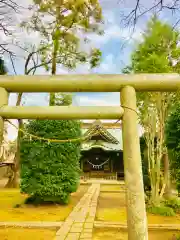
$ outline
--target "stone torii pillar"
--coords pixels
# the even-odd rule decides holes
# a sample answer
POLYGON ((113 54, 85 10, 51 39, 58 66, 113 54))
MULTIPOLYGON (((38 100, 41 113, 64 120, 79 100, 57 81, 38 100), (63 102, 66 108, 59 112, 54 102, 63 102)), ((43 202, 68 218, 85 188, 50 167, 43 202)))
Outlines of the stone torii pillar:
MULTIPOLYGON (((8 93, 5 89, 0 87, 0 108, 6 105, 8 105, 8 98, 9 94, 8 93)), ((2 117, 0 115, 0 146, 3 140, 4 128, 4 121, 2 117)))
POLYGON ((124 108, 124 112, 122 124, 123 144, 124 171, 125 175, 126 194, 127 212, 128 239, 129 240, 147 240, 148 238, 147 222, 146 215, 145 200, 143 184, 142 165, 141 161, 140 144, 138 130, 138 116, 136 110, 136 92, 134 88, 129 86, 125 86, 121 91, 121 104, 124 108))

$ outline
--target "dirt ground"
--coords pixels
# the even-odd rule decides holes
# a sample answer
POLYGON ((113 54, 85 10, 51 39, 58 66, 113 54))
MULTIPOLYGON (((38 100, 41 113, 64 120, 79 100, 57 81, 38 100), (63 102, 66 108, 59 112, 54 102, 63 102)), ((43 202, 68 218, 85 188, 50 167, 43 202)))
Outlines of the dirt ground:
MULTIPOLYGON (((128 238, 127 231, 119 230, 101 229, 95 229, 93 235, 93 240, 107 240, 111 239, 116 240, 128 240, 128 238)), ((173 235, 179 234, 178 232, 168 231, 149 231, 149 240, 155 240, 159 239, 168 240, 172 240, 173 235)))
MULTIPOLYGON (((116 186, 109 186, 109 192, 108 190, 107 192, 108 188, 106 185, 106 191, 104 191, 105 187, 101 188, 101 191, 98 199, 98 203, 96 215, 96 220, 101 221, 122 222, 126 222, 127 217, 126 212, 126 210, 125 193, 121 192, 114 191, 113 189, 118 187, 116 186)), ((148 212, 148 223, 151 224, 162 224, 160 223, 169 224, 180 224, 180 215, 178 215, 171 217, 161 216, 150 214, 148 212)))
POLYGON ((87 191, 88 187, 87 185, 80 185, 80 186, 77 192, 72 194, 70 201, 68 205, 45 205, 36 207, 31 205, 23 205, 17 208, 16 205, 19 204, 23 203, 24 201, 27 196, 20 193, 19 189, 0 189, 0 207, 1 205, 0 212, 1 220, 6 221, 61 221, 65 220, 68 215, 69 215, 73 208, 84 194, 87 191))
POLYGON ((44 229, 34 229, 10 228, 6 228, 4 229, 0 229, 0 239, 3 240, 39 240, 53 240, 54 236, 55 238, 56 231, 44 229))

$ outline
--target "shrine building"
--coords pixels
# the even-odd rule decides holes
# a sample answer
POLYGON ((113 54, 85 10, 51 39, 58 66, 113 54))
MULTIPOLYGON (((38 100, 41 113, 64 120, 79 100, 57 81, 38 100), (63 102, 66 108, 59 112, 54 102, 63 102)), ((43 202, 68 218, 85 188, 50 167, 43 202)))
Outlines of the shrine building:
POLYGON ((100 121, 101 120, 97 120, 92 123, 82 122, 82 133, 86 140, 82 144, 81 157, 80 164, 82 172, 81 178, 87 179, 92 178, 110 179, 114 179, 119 180, 124 178, 123 152, 122 139, 121 123, 114 124, 110 122, 105 123, 100 121))

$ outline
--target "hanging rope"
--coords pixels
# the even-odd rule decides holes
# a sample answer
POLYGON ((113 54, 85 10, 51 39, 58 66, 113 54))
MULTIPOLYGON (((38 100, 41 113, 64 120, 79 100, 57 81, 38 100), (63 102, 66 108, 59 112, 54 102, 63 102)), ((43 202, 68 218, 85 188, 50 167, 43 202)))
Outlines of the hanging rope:
MULTIPOLYGON (((38 135, 31 134, 21 128, 19 128, 14 124, 7 119, 4 120, 6 121, 15 128, 18 129, 16 130, 22 132, 25 136, 29 136, 31 141, 31 139, 41 140, 39 141, 45 141, 49 143, 57 142, 57 143, 74 142, 79 142, 77 141, 81 142, 86 141, 90 139, 95 133, 93 133, 93 135, 89 135, 77 138, 71 139, 50 139, 42 137, 36 136, 38 135)), ((138 114, 138 112, 136 110, 129 107, 124 106, 120 105, 121 107, 126 108, 133 111, 138 114)), ((117 124, 120 120, 119 118, 115 123, 112 124, 112 126, 117 124)), ((97 130, 97 132, 95 132, 101 134, 101 132, 97 130)))
POLYGON ((136 109, 133 109, 133 108, 122 105, 119 105, 123 108, 125 108, 129 110, 134 111, 139 117, 139 114, 136 109))
POLYGON ((21 128, 19 128, 14 124, 9 121, 10 120, 5 120, 11 125, 15 128, 18 130, 16 131, 21 131, 25 136, 29 136, 31 141, 33 139, 34 139, 42 141, 45 141, 49 143, 56 142, 60 143, 71 142, 85 141, 89 139, 87 138, 90 136, 85 137, 81 137, 72 139, 52 139, 41 137, 38 136, 33 134, 29 133, 21 128))
MULTIPOLYGON (((21 131, 25 136, 29 136, 30 140, 34 139, 42 141, 45 141, 49 143, 57 142, 57 143, 74 142, 79 142, 77 141, 81 142, 89 140, 94 134, 100 134, 102 133, 98 130, 96 130, 96 132, 89 135, 77 138, 71 139, 52 139, 41 137, 38 136, 33 134, 29 133, 21 128, 19 128, 14 124, 10 121, 6 119, 7 122, 12 126, 18 130, 16 131, 21 131)), ((121 120, 119 119, 114 123, 113 122, 112 126, 121 120)))
MULTIPOLYGON (((121 149, 116 149, 109 147, 102 145, 104 144, 99 144, 95 145, 97 144, 93 144, 89 146, 91 147, 96 146, 94 147, 98 147, 102 148, 100 147, 108 149, 109 150, 117 151, 121 151, 121 149)), ((87 148, 89 147, 85 148, 83 149, 89 149, 87 148)))
POLYGON ((102 168, 102 166, 106 164, 109 160, 108 158, 106 161, 98 165, 99 164, 95 164, 91 163, 88 159, 87 162, 91 165, 92 165, 93 168, 97 169, 102 168))

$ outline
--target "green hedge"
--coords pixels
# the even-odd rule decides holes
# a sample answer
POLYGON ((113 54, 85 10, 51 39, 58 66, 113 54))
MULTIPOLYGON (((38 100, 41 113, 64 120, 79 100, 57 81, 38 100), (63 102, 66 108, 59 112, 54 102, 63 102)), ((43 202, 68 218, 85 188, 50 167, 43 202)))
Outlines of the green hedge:
MULTIPOLYGON (((29 137, 24 136, 21 141, 21 192, 29 194, 30 198, 34 202, 45 202, 68 203, 70 193, 75 192, 77 189, 79 182, 80 168, 79 163, 81 146, 80 142, 54 143, 50 143, 38 140, 34 140, 30 141, 29 137)), ((26 126, 26 131, 35 135, 50 139, 66 139, 79 138, 81 134, 80 122, 72 120, 32 120, 26 126)))

